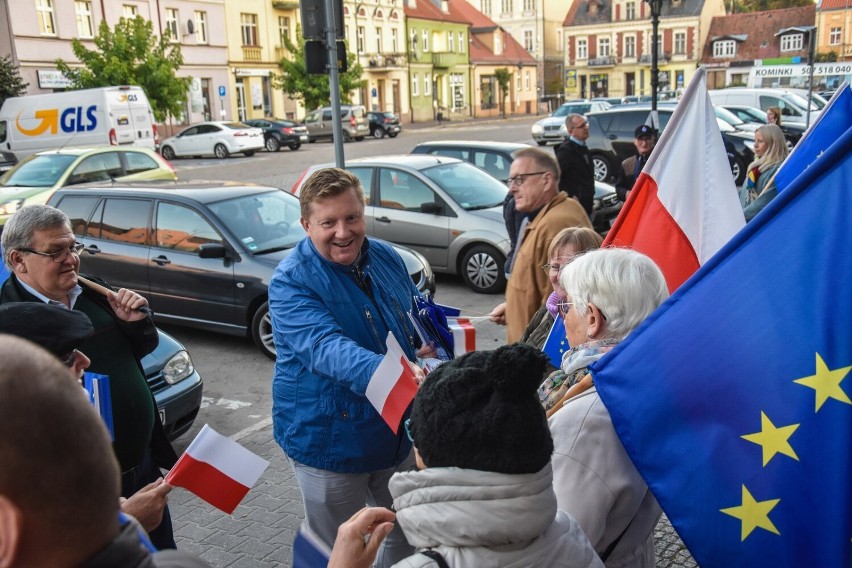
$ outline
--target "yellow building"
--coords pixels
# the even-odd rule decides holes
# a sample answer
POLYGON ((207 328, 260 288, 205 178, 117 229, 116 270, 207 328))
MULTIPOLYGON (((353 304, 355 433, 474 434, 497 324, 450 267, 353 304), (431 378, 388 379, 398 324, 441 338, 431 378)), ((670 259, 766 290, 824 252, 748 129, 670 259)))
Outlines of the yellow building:
POLYGON ((818 30, 817 41, 817 52, 821 53, 834 52, 838 54, 838 61, 848 61, 852 59, 852 8, 848 0, 822 0, 817 4, 816 19, 816 25, 818 30))

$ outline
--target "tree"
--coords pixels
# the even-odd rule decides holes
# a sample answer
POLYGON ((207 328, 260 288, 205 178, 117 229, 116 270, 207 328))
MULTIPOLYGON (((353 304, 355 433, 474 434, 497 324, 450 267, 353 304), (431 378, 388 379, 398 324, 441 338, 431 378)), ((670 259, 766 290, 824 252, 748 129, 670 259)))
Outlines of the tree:
POLYGON ((96 49, 90 51, 77 39, 72 39, 72 50, 81 63, 83 67, 72 67, 61 59, 56 60, 57 67, 71 82, 72 88, 78 89, 125 85, 139 85, 146 93, 157 121, 163 123, 168 115, 179 116, 184 112, 186 97, 191 79, 187 77, 177 77, 176 73, 183 63, 183 59, 179 44, 170 43, 168 30, 160 39, 154 35, 152 23, 139 16, 132 19, 121 18, 112 31, 103 20, 94 41, 96 49))
POLYGON ((505 105, 505 99, 509 92, 510 82, 512 74, 507 68, 500 68, 495 70, 494 75, 500 89, 500 107, 503 118, 506 118, 505 105))
MULTIPOLYGON (((306 109, 313 109, 330 104, 330 94, 329 77, 324 75, 307 74, 305 59, 305 42, 301 34, 301 30, 297 28, 297 46, 287 37, 282 37, 286 49, 291 54, 291 58, 283 58, 279 63, 282 74, 272 76, 272 85, 294 98, 301 100, 306 109)), ((339 83, 341 100, 345 103, 351 103, 352 94, 358 89, 366 86, 367 81, 361 79, 363 68, 357 62, 355 55, 347 50, 347 71, 339 74, 339 83)))
POLYGON ((726 0, 726 4, 730 5, 730 13, 743 13, 772 10, 813 5, 813 0, 726 0))
POLYGON ((834 50, 826 52, 820 52, 816 53, 814 60, 818 63, 833 62, 838 62, 838 53, 834 50))
POLYGON ((19 73, 19 70, 12 60, 10 56, 5 56, 0 59, 0 107, 7 98, 20 96, 24 94, 29 83, 24 83, 19 73))

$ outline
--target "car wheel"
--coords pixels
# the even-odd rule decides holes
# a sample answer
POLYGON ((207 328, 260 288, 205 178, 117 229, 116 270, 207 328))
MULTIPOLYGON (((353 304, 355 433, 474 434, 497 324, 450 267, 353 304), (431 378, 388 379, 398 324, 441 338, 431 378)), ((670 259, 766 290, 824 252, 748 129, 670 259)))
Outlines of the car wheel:
POLYGON ((742 161, 738 156, 734 155, 730 162, 732 175, 734 179, 736 187, 740 187, 745 180, 746 174, 746 168, 742 161))
POLYGON ((160 148, 160 152, 162 157, 167 160, 175 160, 176 156, 175 152, 172 147, 167 145, 160 148))
POLYGON ((269 312, 268 302, 264 302, 255 313, 252 319, 251 328, 251 335, 256 345, 261 351, 265 355, 272 360, 276 360, 276 350, 274 342, 271 322, 271 318, 269 312))
POLYGON ((343 133, 343 142, 346 143, 351 142, 352 140, 352 138, 348 131, 344 130, 343 133))
POLYGON ((281 145, 278 139, 273 136, 267 139, 265 145, 267 151, 271 152, 275 152, 280 151, 281 145))
POLYGON ((246 151, 242 153, 247 157, 250 157, 254 155, 256 151, 252 150, 250 151, 246 151))
POLYGON ((498 293, 503 291, 506 283, 504 271, 505 258, 497 249, 488 245, 476 245, 467 251, 463 258, 461 265, 461 271, 464 282, 476 293, 498 293))
POLYGON ((399 133, 397 132, 395 133, 388 133, 388 136, 391 138, 395 138, 399 133))
POLYGON ((290 150, 294 151, 299 149, 301 147, 301 143, 296 142, 298 143, 293 143, 289 145, 290 150))
POLYGON ((354 139, 358 142, 365 140, 364 139, 363 135, 362 137, 357 137, 354 139))
POLYGON ((547 141, 539 140, 536 141, 539 146, 545 146, 547 145, 547 141))
POLYGON ((594 177, 596 181, 605 182, 612 176, 612 170, 607 159, 599 155, 592 155, 592 161, 594 173, 594 177))
POLYGON ((382 139, 385 135, 386 133, 384 129, 382 128, 376 128, 373 133, 373 136, 378 139, 382 139))
POLYGON ((214 153, 215 157, 221 159, 225 159, 229 157, 230 153, 226 146, 220 143, 215 145, 214 149, 214 153))

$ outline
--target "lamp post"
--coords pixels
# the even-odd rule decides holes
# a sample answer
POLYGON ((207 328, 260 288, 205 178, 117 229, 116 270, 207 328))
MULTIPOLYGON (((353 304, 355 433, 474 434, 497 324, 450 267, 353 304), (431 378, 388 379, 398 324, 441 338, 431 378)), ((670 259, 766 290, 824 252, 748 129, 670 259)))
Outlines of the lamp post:
POLYGON ((663 0, 645 0, 648 4, 651 11, 652 33, 652 61, 651 66, 652 112, 656 123, 657 102, 659 74, 658 63, 658 31, 659 21, 663 0))

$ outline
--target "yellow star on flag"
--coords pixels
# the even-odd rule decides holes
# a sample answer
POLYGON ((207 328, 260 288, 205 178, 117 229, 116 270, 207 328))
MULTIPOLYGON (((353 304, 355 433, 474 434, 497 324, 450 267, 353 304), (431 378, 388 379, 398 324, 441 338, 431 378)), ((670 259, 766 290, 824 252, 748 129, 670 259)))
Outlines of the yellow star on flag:
POLYGON ((829 369, 818 352, 816 355, 816 374, 809 376, 792 381, 814 389, 816 394, 815 403, 815 412, 819 410, 824 403, 830 398, 852 405, 852 401, 846 393, 841 389, 840 384, 852 368, 852 366, 843 367, 832 370, 829 369))
POLYGON ((745 540, 755 528, 761 528, 775 534, 780 535, 779 531, 768 517, 769 512, 780 502, 780 499, 775 499, 759 502, 754 499, 744 484, 742 486, 742 503, 740 506, 722 509, 721 512, 741 520, 741 541, 745 540))
POLYGON ((793 424, 788 426, 776 427, 769 419, 764 412, 761 412, 761 431, 756 433, 740 436, 744 439, 762 446, 763 462, 764 467, 776 453, 781 453, 799 461, 797 455, 789 443, 789 438, 799 426, 799 424, 793 424))

